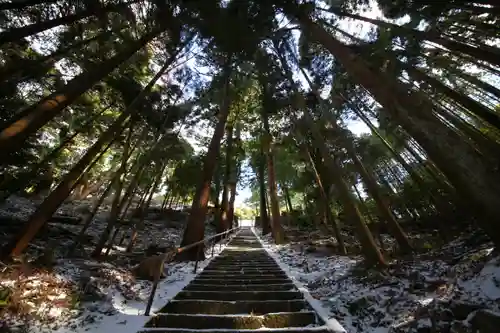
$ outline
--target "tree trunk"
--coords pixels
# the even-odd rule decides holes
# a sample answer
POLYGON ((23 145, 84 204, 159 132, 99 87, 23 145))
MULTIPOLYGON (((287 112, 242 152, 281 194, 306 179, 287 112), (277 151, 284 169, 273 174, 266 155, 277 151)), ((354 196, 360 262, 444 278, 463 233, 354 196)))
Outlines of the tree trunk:
MULTIPOLYGON (((0 46, 6 43, 21 40, 22 38, 30 36, 61 25, 70 25, 82 19, 97 15, 101 15, 108 12, 119 10, 120 8, 124 8, 125 4, 113 4, 100 8, 93 8, 85 10, 72 14, 46 21, 39 22, 17 28, 11 28, 4 32, 0 33, 0 46)), ((135 0, 127 4, 141 1, 139 0, 135 0)))
MULTIPOLYGON (((359 158, 352 142, 346 137, 342 136, 340 140, 354 164, 362 179, 364 184, 373 198, 382 217, 384 219, 396 240, 402 253, 408 253, 412 252, 412 248, 406 234, 401 227, 389 208, 389 204, 382 194, 374 176, 367 170, 359 158)), ((338 126, 335 121, 329 121, 337 135, 341 136, 341 130, 338 126)))
POLYGON ((282 188, 284 193, 285 199, 288 209, 290 213, 294 210, 293 209, 289 192, 287 186, 284 184, 282 184, 282 188))
MULTIPOLYGON (((159 171, 155 179, 148 197, 147 200, 143 202, 143 204, 140 209, 141 214, 139 220, 136 224, 136 225, 141 224, 143 223, 146 215, 146 213, 150 206, 153 196, 157 189, 161 181, 161 179, 164 173, 167 166, 167 165, 166 161, 159 167, 159 171)), ((129 242, 129 243, 125 251, 129 253, 133 251, 132 250, 135 243, 136 237, 129 242)))
POLYGON ((130 47, 113 57, 87 69, 84 72, 68 82, 64 88, 59 91, 54 93, 20 112, 12 119, 7 122, 0 132, 0 147, 2 160, 5 164, 8 161, 7 156, 12 152, 18 149, 25 142, 28 137, 57 116, 64 108, 72 103, 85 92, 110 73, 117 67, 161 33, 165 29, 157 29, 147 34, 138 40, 131 43, 130 47))
POLYGON ((107 110, 112 106, 110 105, 91 117, 83 126, 78 129, 70 136, 65 139, 45 157, 28 171, 15 178, 6 179, 0 183, 0 203, 4 202, 11 195, 26 187, 31 181, 37 177, 41 170, 54 160, 58 155, 68 144, 72 142, 75 137, 83 131, 88 129, 94 122, 98 118, 107 110))
POLYGON ((23 9, 26 7, 33 6, 39 4, 48 4, 57 2, 59 0, 12 0, 9 2, 1 3, 0 6, 0 11, 7 10, 16 10, 23 9))
MULTIPOLYGON (((226 65, 224 76, 224 95, 221 107, 217 115, 218 122, 216 126, 204 160, 202 175, 202 180, 198 186, 192 203, 191 210, 183 236, 181 247, 200 241, 204 238, 205 220, 208 202, 210 195, 210 189, 212 180, 220 150, 221 140, 223 136, 226 123, 230 110, 230 102, 229 98, 230 88, 230 79, 231 69, 228 61, 226 65)), ((204 259, 203 245, 184 252, 177 259, 189 260, 204 259)))
POLYGON ((379 71, 370 69, 364 62, 354 55, 349 48, 331 36, 323 29, 311 21, 308 17, 299 15, 299 19, 303 28, 322 44, 340 61, 356 82, 360 84, 372 93, 376 100, 384 106, 384 110, 404 128, 425 150, 429 156, 443 172, 457 190, 464 198, 468 199, 473 211, 478 215, 482 227, 497 245, 500 245, 500 233, 496 223, 490 222, 500 220, 500 178, 497 171, 485 161, 451 129, 441 122, 431 111, 436 108, 431 102, 413 93, 402 89, 401 85, 393 78, 379 71))
POLYGON ((127 139, 124 145, 121 164, 115 175, 115 181, 116 186, 110 214, 109 215, 106 227, 103 231, 98 241, 94 250, 91 255, 93 257, 97 257, 101 256, 103 248, 107 240, 112 229, 115 225, 119 214, 120 201, 123 188, 124 180, 120 178, 126 176, 127 166, 127 162, 128 160, 134 121, 132 123, 129 129, 129 131, 127 139))
POLYGON ((170 193, 168 192, 169 193, 165 193, 164 198, 161 205, 160 211, 164 211, 166 207, 166 204, 169 198, 170 193))
POLYGON ((303 114, 307 114, 306 123, 311 131, 313 144, 319 150, 321 155, 324 160, 325 165, 334 179, 335 185, 347 216, 348 216, 349 220, 354 222, 356 227, 358 236, 366 259, 367 265, 376 265, 387 266, 385 260, 377 247, 372 235, 369 229, 365 223, 351 192, 344 179, 342 170, 336 163, 331 156, 324 143, 321 135, 317 129, 315 124, 309 119, 308 110, 303 114))
POLYGON ((112 35, 113 31, 107 31, 91 38, 90 38, 79 41, 66 47, 62 47, 50 54, 36 59, 21 59, 21 60, 11 64, 7 64, 0 68, 0 77, 4 78, 4 82, 0 84, 8 83, 9 84, 17 84, 28 79, 43 76, 53 67, 55 63, 67 55, 70 50, 81 48, 95 41, 102 41, 107 39, 112 35))
POLYGON ((259 184, 260 210, 260 214, 262 230, 263 235, 269 234, 271 231, 269 218, 268 213, 266 197, 265 171, 265 157, 262 143, 260 146, 260 154, 258 162, 258 176, 259 184))
MULTIPOLYGON (((238 156, 234 156, 231 160, 235 167, 232 170, 230 177, 230 187, 231 193, 229 201, 229 207, 228 214, 227 218, 229 222, 229 228, 233 229, 234 225, 234 221, 235 201, 237 193, 237 184, 239 176, 240 169, 240 165, 238 161, 238 156)), ((241 135, 241 126, 237 125, 234 142, 233 141, 232 146, 236 145, 236 147, 241 147, 241 143, 240 139, 241 135)), ((231 155, 235 155, 233 148, 231 154, 231 155)))
MULTIPOLYGON (((356 19, 373 24, 379 27, 383 27, 404 36, 411 38, 415 38, 418 40, 427 40, 443 46, 449 50, 469 55, 473 58, 483 60, 497 66, 500 66, 500 52, 495 48, 486 46, 476 47, 458 42, 442 37, 438 33, 430 31, 421 31, 374 19, 369 18, 354 14, 352 14, 336 9, 332 9, 330 10, 325 10, 335 14, 356 19)), ((299 19, 303 23, 304 18, 302 15, 299 19)))
MULTIPOLYGON (((280 244, 284 242, 285 238, 284 231, 280 220, 281 218, 280 213, 279 202, 277 194, 277 188, 274 164, 274 149, 272 141, 272 137, 269 126, 269 111, 266 104, 264 104, 261 110, 261 116, 264 132, 263 141, 262 139, 263 148, 267 158, 268 181, 270 202, 271 204, 271 231, 276 244, 280 244)), ((265 94, 267 94, 266 90, 265 94)))
POLYGON ((229 214, 230 204, 229 199, 231 188, 231 166, 233 159, 232 153, 233 147, 233 125, 228 123, 226 131, 226 155, 224 181, 224 187, 223 194, 222 203, 220 211, 220 226, 218 232, 222 232, 228 230, 231 222, 228 215, 229 214))
MULTIPOLYGON (((338 223, 337 219, 333 215, 330 206, 330 196, 329 194, 323 185, 323 182, 318 171, 316 164, 311 155, 309 148, 306 143, 302 142, 299 144, 303 153, 310 164, 314 174, 316 182, 319 188, 321 197, 324 203, 325 215, 328 225, 333 227, 338 244, 340 253, 345 255, 347 252, 345 244, 338 223)), ((328 189, 330 186, 327 186, 328 189)))
POLYGON ((403 65, 405 69, 414 80, 426 82, 428 84, 439 92, 447 96, 451 99, 456 101, 472 113, 485 121, 494 127, 500 130, 500 116, 480 103, 462 94, 447 86, 435 78, 428 75, 429 74, 424 73, 418 69, 404 63, 403 65))
POLYGON ((50 218, 57 209, 68 196, 85 170, 100 152, 105 144, 113 142, 121 133, 124 129, 124 124, 130 116, 124 112, 118 118, 101 136, 98 140, 85 154, 79 161, 64 177, 60 183, 39 206, 35 212, 31 215, 26 228, 21 234, 16 236, 14 241, 10 244, 16 244, 12 247, 7 247, 11 257, 20 255, 36 235, 40 229, 50 218))
MULTIPOLYGON (((277 189, 275 172, 274 165, 274 148, 271 142, 272 138, 269 138, 265 146, 265 150, 267 151, 268 179, 269 193, 271 205, 271 230, 276 244, 280 244, 284 242, 285 238, 284 231, 280 220, 281 218, 280 213, 279 202, 277 194, 277 189)), ((269 133, 267 137, 270 137, 269 133)))
POLYGON ((83 240, 83 236, 84 236, 94 217, 107 196, 112 188, 112 186, 115 181, 114 177, 109 183, 105 190, 94 205, 91 213, 86 216, 82 222, 82 226, 78 235, 75 239, 74 243, 72 244, 68 253, 74 253, 83 240))
MULTIPOLYGON (((285 71, 286 75, 292 86, 295 92, 295 98, 293 102, 294 107, 299 110, 304 110, 304 117, 305 125, 312 135, 312 140, 314 148, 318 150, 324 161, 325 166, 332 177, 345 211, 350 220, 354 222, 357 230, 358 237, 360 241, 367 265, 375 265, 386 266, 387 264, 384 258, 377 247, 372 235, 365 223, 351 192, 344 179, 342 170, 332 157, 316 124, 311 118, 304 99, 293 79, 292 73, 282 54, 278 52, 281 64, 285 71)), ((302 131, 296 131, 298 141, 301 142, 308 134, 306 130, 302 131)), ((294 124, 297 128, 301 128, 300 123, 294 118, 294 124)))

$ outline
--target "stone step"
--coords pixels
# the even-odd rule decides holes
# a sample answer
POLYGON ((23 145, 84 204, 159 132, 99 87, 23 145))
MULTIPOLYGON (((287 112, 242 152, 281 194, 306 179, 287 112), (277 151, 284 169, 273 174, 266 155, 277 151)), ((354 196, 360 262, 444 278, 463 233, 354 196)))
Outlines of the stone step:
POLYGON ((218 283, 221 285, 247 284, 274 284, 289 283, 292 281, 288 278, 283 278, 261 279, 256 280, 248 279, 225 279, 227 278, 221 279, 220 277, 214 278, 208 278, 199 276, 192 282, 196 282, 199 284, 214 284, 218 283))
POLYGON ((278 264, 273 260, 274 261, 268 260, 264 261, 264 260, 259 261, 245 260, 219 260, 215 259, 210 262, 210 265, 218 265, 239 266, 278 266, 278 264))
POLYGON ((282 269, 278 266, 280 265, 270 263, 253 265, 255 264, 234 264, 224 263, 220 262, 222 263, 211 263, 205 267, 205 269, 209 269, 226 270, 230 271, 231 270, 238 270, 245 269, 252 270, 252 269, 256 270, 271 269, 280 270, 282 269))
POLYGON ((145 327, 162 327, 177 328, 200 329, 248 329, 271 328, 298 327, 304 327, 310 325, 316 325, 318 321, 314 312, 283 312, 281 313, 270 313, 262 316, 246 315, 200 315, 178 314, 160 314, 154 317, 147 323, 145 327))
POLYGON ((248 284, 244 285, 238 284, 232 285, 210 284, 194 284, 191 283, 183 289, 189 291, 191 290, 196 291, 290 291, 296 289, 293 283, 273 284, 248 284))
POLYGON ((217 279, 218 278, 224 277, 224 279, 266 279, 283 278, 287 278, 287 275, 283 273, 277 274, 250 274, 252 273, 236 274, 226 275, 212 274, 203 272, 198 275, 198 277, 209 278, 217 279))
POLYGON ((209 268, 207 267, 201 272, 206 274, 226 276, 226 275, 249 274, 255 275, 264 274, 282 275, 286 273, 280 269, 257 269, 247 268, 223 269, 209 268))
POLYGON ((306 301, 302 300, 285 300, 247 301, 226 301, 204 300, 171 300, 166 306, 160 310, 160 312, 167 313, 198 314, 250 314, 259 315, 278 312, 298 312, 307 308, 306 301))
MULTIPOLYGON (((167 328, 163 329, 159 328, 153 328, 149 330, 145 328, 145 329, 137 333, 149 333, 153 332, 158 333, 255 333, 255 331, 250 329, 233 329, 235 330, 227 329, 202 329, 198 330, 194 329, 183 329, 167 328)), ((308 327, 288 328, 266 329, 263 331, 270 333, 333 333, 325 326, 320 326, 316 327, 308 327)))
POLYGON ((262 301, 270 299, 275 300, 287 300, 302 299, 302 294, 298 291, 233 291, 227 292, 216 290, 212 291, 181 291, 174 299, 178 300, 183 299, 206 300, 238 301, 243 300, 249 300, 253 301, 255 300, 262 301))

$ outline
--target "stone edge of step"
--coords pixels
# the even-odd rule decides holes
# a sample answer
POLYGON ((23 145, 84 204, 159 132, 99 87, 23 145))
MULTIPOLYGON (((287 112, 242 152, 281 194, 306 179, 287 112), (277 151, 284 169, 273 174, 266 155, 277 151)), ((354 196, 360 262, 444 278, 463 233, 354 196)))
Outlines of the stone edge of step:
POLYGON ((256 330, 252 329, 196 329, 174 328, 143 328, 136 333, 159 332, 196 332, 205 333, 212 332, 228 332, 235 333, 240 332, 244 333, 267 332, 265 331, 278 332, 294 332, 298 331, 305 332, 322 332, 327 331, 332 332, 330 328, 326 324, 321 326, 307 327, 298 327, 276 328, 261 328, 256 330))
POLYGON ((158 313, 154 315, 156 316, 177 316, 200 317, 264 317, 274 315, 288 314, 299 313, 313 314, 317 315, 315 311, 298 311, 292 312, 294 311, 290 312, 273 312, 267 313, 263 315, 254 315, 246 313, 238 314, 192 314, 170 313, 158 313))
POLYGON ((326 310, 321 304, 318 300, 314 299, 305 286, 299 281, 294 277, 290 275, 290 270, 288 266, 281 261, 282 260, 266 247, 264 245, 260 236, 256 233, 253 227, 251 229, 254 234, 259 241, 266 252, 287 275, 288 277, 299 291, 303 294, 305 302, 307 302, 316 313, 318 317, 322 320, 329 331, 336 333, 345 333, 347 332, 338 321, 337 319, 333 318, 329 318, 328 314, 326 310))

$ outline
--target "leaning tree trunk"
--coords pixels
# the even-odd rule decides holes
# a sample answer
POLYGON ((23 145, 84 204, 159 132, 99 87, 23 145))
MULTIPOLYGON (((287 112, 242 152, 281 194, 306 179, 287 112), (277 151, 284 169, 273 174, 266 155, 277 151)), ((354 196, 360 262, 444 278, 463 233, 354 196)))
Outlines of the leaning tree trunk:
MULTIPOLYGON (((379 27, 389 28, 392 31, 400 35, 419 40, 427 40, 443 46, 449 50, 469 55, 476 59, 483 60, 497 66, 500 66, 500 52, 498 49, 484 45, 477 47, 451 40, 444 37, 435 32, 429 31, 421 31, 401 26, 383 21, 345 12, 337 9, 332 9, 331 12, 338 15, 356 19, 373 24, 379 27)), ((300 16, 300 20, 304 19, 300 16)))
POLYGON ((31 181, 37 177, 41 170, 54 160, 67 145, 72 142, 75 137, 82 132, 90 128, 94 121, 98 118, 107 110, 111 107, 111 105, 104 108, 99 112, 93 116, 70 136, 66 138, 54 149, 45 157, 28 171, 15 178, 10 178, 5 180, 0 183, 0 203, 4 202, 9 196, 26 187, 31 181))
POLYGON ((328 225, 333 227, 335 235, 337 239, 338 244, 340 253, 345 255, 347 252, 343 237, 340 231, 339 227, 338 222, 334 217, 331 210, 330 205, 330 196, 327 192, 329 187, 328 185, 326 190, 315 162, 312 157, 309 148, 307 144, 303 142, 299 143, 300 147, 310 164, 314 174, 316 182, 319 188, 321 197, 323 201, 323 204, 328 225))
MULTIPOLYGON (((181 247, 200 241, 204 238, 205 220, 210 193, 210 189, 212 180, 220 150, 221 140, 223 136, 226 123, 230 110, 229 90, 230 88, 230 77, 231 69, 228 61, 225 69, 224 95, 221 107, 217 115, 218 122, 216 126, 204 160, 201 181, 198 186, 192 203, 191 210, 183 236, 181 247)), ((177 258, 183 260, 189 260, 204 259, 203 244, 182 253, 177 258)))
POLYGON ((330 123, 337 135, 341 136, 340 138, 341 143, 346 150, 348 155, 354 163, 356 169, 360 174, 364 184, 368 190, 368 191, 374 200, 381 216, 387 224, 397 242, 402 253, 408 253, 412 252, 412 248, 406 234, 405 233, 389 208, 389 203, 382 194, 373 174, 371 174, 361 161, 358 156, 353 143, 346 137, 342 135, 342 131, 333 119, 330 123))
MULTIPOLYGON (((152 159, 155 156, 163 141, 164 137, 160 136, 144 158, 140 160, 134 168, 133 176, 123 196, 117 205, 115 210, 110 215, 106 227, 101 234, 97 244, 91 256, 97 257, 100 256, 103 248, 108 240, 113 228, 116 224, 120 213, 127 202, 128 202, 128 206, 131 204, 134 194, 139 183, 146 166, 152 159)), ((146 199, 144 195, 142 199, 146 199)), ((125 212, 121 215, 124 216, 125 212)), ((141 201, 140 205, 142 205, 141 201)))
POLYGON ((19 256, 24 250, 36 235, 40 229, 50 218, 71 192, 81 176, 96 157, 101 151, 104 145, 113 142, 121 134, 125 127, 124 125, 130 116, 124 112, 118 118, 101 136, 70 171, 64 177, 60 183, 40 205, 37 209, 31 216, 24 231, 20 234, 16 236, 12 242, 13 246, 8 246, 7 250, 12 257, 19 256))
POLYGON ((0 83, 0 88, 3 83, 16 84, 31 78, 41 77, 53 68, 55 63, 66 56, 69 51, 83 47, 95 41, 103 41, 111 37, 113 31, 107 31, 93 37, 79 41, 66 47, 62 47, 50 54, 36 59, 22 59, 14 63, 5 65, 4 67, 0 68, 0 75, 4 80, 4 82, 0 83))
POLYGON ((10 252, 10 256, 16 256, 20 254, 60 205, 68 196, 85 170, 106 143, 115 140, 121 134, 125 127, 125 123, 129 120, 130 114, 149 91, 154 84, 161 76, 173 59, 174 54, 166 63, 159 72, 138 95, 127 108, 98 140, 87 152, 65 177, 54 191, 48 196, 31 217, 26 230, 19 238, 10 252))
POLYGON ((74 253, 79 246, 83 242, 84 236, 94 217, 97 213, 100 207, 110 192, 115 181, 113 178, 109 183, 104 192, 100 195, 99 199, 95 202, 91 212, 87 215, 85 217, 82 222, 82 226, 79 233, 76 237, 68 252, 70 254, 74 253))
MULTIPOLYGON (((351 192, 343 177, 343 173, 341 169, 332 158, 316 126, 309 118, 307 109, 306 112, 306 124, 311 131, 313 144, 315 148, 319 150, 327 168, 332 176, 341 201, 344 207, 346 214, 350 221, 354 222, 357 230, 357 234, 361 244, 364 255, 368 265, 376 265, 387 266, 385 260, 379 250, 368 227, 363 219, 352 193, 351 192)), ((300 136, 298 139, 303 140, 300 136)))
POLYGON ((102 233, 91 256, 96 257, 100 256, 105 243, 109 234, 110 230, 116 223, 119 212, 120 201, 123 188, 124 179, 120 179, 126 176, 127 166, 127 162, 128 160, 134 121, 130 126, 128 136, 123 148, 122 159, 121 164, 115 175, 115 191, 112 203, 111 209, 106 227, 102 233))
MULTIPOLYGON (((335 119, 331 119, 329 123, 332 127, 335 133, 339 138, 341 143, 346 150, 348 155, 352 160, 364 183, 375 202, 382 217, 384 219, 396 240, 402 253, 408 253, 412 252, 412 248, 406 234, 401 227, 396 218, 392 213, 389 207, 389 203, 382 194, 373 174, 369 172, 357 155, 353 142, 343 134, 342 129, 337 124, 335 119)), ((302 68, 302 72, 311 88, 313 90, 313 86, 306 72, 302 68)), ((314 90, 315 95, 319 93, 314 90)))
POLYGON ((0 147, 3 164, 7 162, 7 156, 12 152, 20 148, 29 136, 34 133, 47 123, 53 119, 67 106, 71 104, 81 95, 110 73, 117 67, 133 55, 166 29, 156 29, 131 44, 127 49, 111 58, 91 67, 87 68, 85 71, 68 82, 65 87, 20 112, 12 119, 5 124, 0 133, 0 147))
POLYGON ((428 84, 438 92, 442 93, 460 104, 472 113, 500 131, 500 116, 496 113, 480 103, 459 92, 456 91, 435 78, 410 65, 402 63, 405 70, 409 73, 410 77, 417 81, 422 81, 428 84))
MULTIPOLYGON (((136 222, 134 230, 139 225, 141 225, 144 221, 147 211, 150 207, 153 196, 157 189, 160 183, 164 173, 167 166, 167 162, 165 162, 159 166, 159 171, 154 182, 150 191, 149 195, 140 208, 140 219, 136 222)), ((136 241, 136 237, 132 238, 126 248, 126 252, 131 253, 136 241)), ((114 239, 111 239, 110 244, 110 249, 113 245, 114 239)))
POLYGON ((16 10, 23 9, 26 7, 32 6, 40 4, 48 4, 56 2, 60 0, 10 0, 12 1, 1 3, 0 6, 0 11, 7 10, 16 10))
POLYGON ((500 233, 496 223, 490 222, 500 220, 500 176, 495 167, 490 165, 454 131, 439 120, 433 112, 437 108, 430 101, 403 89, 396 79, 368 66, 364 61, 359 58, 346 46, 331 36, 328 32, 305 16, 299 14, 298 18, 302 26, 316 40, 325 46, 343 65, 354 80, 373 94, 374 98, 384 106, 384 110, 404 128, 425 150, 429 156, 443 172, 461 195, 468 200, 473 210, 480 218, 478 222, 496 244, 500 246, 500 233))
MULTIPOLYGON (((354 222, 357 230, 357 234, 361 244, 364 255, 368 265, 375 265, 386 266, 387 264, 383 256, 380 252, 369 229, 364 221, 352 193, 351 192, 343 177, 343 173, 341 168, 332 157, 316 124, 311 117, 305 103, 303 96, 299 91, 296 83, 294 82, 292 73, 282 53, 278 51, 281 64, 285 71, 286 76, 293 88, 295 93, 294 107, 299 110, 304 110, 304 119, 306 128, 310 131, 312 141, 314 148, 318 150, 324 161, 325 166, 332 177, 345 211, 350 220, 354 222)), ((301 125, 297 119, 293 117, 294 124, 298 129, 296 132, 298 142, 302 141, 304 137, 307 137, 307 130, 301 130, 301 125)))
MULTIPOLYGON (((97 15, 101 15, 122 8, 128 4, 112 4, 101 8, 93 8, 85 10, 69 15, 46 21, 39 22, 17 28, 11 28, 6 31, 0 33, 0 46, 9 42, 14 42, 26 37, 63 25, 70 25, 82 19, 97 15)), ((135 0, 128 3, 129 4, 140 1, 142 0, 135 0)))

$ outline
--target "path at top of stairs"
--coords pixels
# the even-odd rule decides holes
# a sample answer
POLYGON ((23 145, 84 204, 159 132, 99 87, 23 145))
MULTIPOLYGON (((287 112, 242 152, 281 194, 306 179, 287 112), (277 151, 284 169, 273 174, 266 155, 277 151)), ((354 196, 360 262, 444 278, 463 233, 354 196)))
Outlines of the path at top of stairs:
POLYGON ((324 333, 330 332, 286 274, 267 253, 251 229, 242 229, 230 242, 224 251, 218 256, 192 281, 154 316, 140 333, 151 331, 164 333, 171 332, 230 332, 269 329, 275 332, 295 333, 302 332, 324 333))

